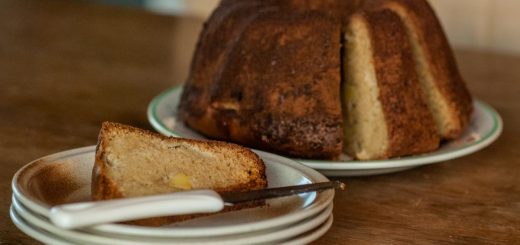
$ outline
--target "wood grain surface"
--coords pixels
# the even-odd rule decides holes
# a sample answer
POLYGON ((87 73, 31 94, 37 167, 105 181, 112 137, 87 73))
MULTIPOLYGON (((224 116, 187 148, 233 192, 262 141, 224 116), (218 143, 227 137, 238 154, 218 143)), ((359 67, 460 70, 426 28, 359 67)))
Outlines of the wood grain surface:
MULTIPOLYGON (((10 184, 13 174, 25 164, 39 157, 64 150, 95 144, 101 121, 114 121, 151 129, 146 117, 146 107, 152 98, 169 87, 184 81, 201 24, 200 20, 154 15, 140 10, 94 5, 79 1, 31 1, 1 0, 0 5, 0 154, 0 244, 40 244, 16 228, 10 220, 8 212, 12 192, 10 184)), ((507 55, 458 50, 457 55, 461 70, 473 95, 489 103, 502 115, 505 127, 502 136, 491 146, 474 154, 454 160, 393 174, 359 178, 337 178, 348 183, 348 191, 337 194, 334 203, 334 224, 326 234, 314 243, 321 244, 520 244, 520 58, 507 55)))

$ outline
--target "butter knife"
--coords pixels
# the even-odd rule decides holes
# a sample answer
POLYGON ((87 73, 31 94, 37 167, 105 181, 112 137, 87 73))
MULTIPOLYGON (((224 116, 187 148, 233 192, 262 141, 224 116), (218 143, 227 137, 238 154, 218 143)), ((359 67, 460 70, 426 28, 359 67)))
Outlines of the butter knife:
POLYGON ((117 199, 93 202, 86 202, 67 204, 52 207, 50 211, 50 219, 52 223, 59 227, 67 229, 72 229, 100 224, 133 220, 154 217, 202 213, 211 213, 221 211, 225 206, 238 204, 243 202, 256 201, 328 189, 345 189, 345 184, 338 181, 325 182, 283 187, 270 188, 244 192, 238 192, 218 193, 212 190, 201 190, 185 191, 166 194, 140 197, 117 199))

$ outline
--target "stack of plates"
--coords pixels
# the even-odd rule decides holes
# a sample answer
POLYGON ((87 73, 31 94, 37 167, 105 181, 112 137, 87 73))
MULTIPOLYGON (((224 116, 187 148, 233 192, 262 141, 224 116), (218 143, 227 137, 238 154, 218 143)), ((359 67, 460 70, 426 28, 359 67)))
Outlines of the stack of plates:
MULTIPOLYGON (((49 219, 49 209, 55 205, 90 200, 90 183, 95 147, 91 146, 62 152, 41 158, 26 165, 16 173, 12 183, 13 193, 10 215, 16 226, 28 235, 42 242, 52 244, 219 244, 264 244, 268 243, 285 244, 303 244, 308 243, 322 236, 332 225, 332 202, 334 195, 334 190, 309 193, 268 200, 267 206, 208 216, 162 227, 147 227, 117 224, 104 224, 80 229, 68 230, 57 227, 49 219)), ((265 152, 255 151, 265 162, 269 187, 277 187, 328 181, 323 175, 292 160, 265 152)))

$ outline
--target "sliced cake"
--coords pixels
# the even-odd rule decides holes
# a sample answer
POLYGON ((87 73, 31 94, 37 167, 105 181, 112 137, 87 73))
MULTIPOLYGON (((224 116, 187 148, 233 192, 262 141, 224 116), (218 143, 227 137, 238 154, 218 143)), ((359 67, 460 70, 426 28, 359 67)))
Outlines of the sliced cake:
POLYGON ((286 0, 223 0, 217 7, 202 30, 193 61, 178 107, 179 117, 188 127, 211 139, 223 140, 299 158, 324 159, 339 159, 346 148, 354 158, 373 159, 404 156, 432 151, 438 148, 438 138, 449 140, 459 137, 467 127, 472 113, 472 99, 459 73, 453 54, 438 20, 426 0, 286 0), (363 43, 354 44, 373 53, 367 54, 352 50, 343 38, 348 28, 351 36, 362 35, 363 43), (364 97, 359 101, 348 102, 339 93, 349 87, 356 92, 360 86, 371 91, 372 95, 357 93, 346 97, 364 97), (366 72, 356 71, 351 75, 342 61, 355 60, 365 57, 366 66, 350 67, 359 70, 366 68, 366 72), (348 113, 342 106, 358 104, 380 111, 364 115, 358 108, 348 113), (356 34, 350 19, 362 19, 368 28, 358 28, 362 33, 356 34), (374 124, 344 128, 350 125, 361 124, 373 117, 387 127, 378 127, 374 124), (349 138, 361 131, 366 139, 349 138), (433 120, 437 136, 432 135, 430 119, 433 120), (369 98, 379 101, 379 105, 369 102, 369 98), (378 82, 364 84, 366 79, 378 82), (373 22, 385 27, 373 26, 373 22), (378 87, 376 91, 369 87, 378 87))
MULTIPOLYGON (((267 188, 264 163, 257 155, 248 149, 234 144, 214 141, 200 141, 180 138, 166 137, 133 127, 115 123, 105 122, 102 126, 99 136, 92 179, 92 200, 99 200, 160 194, 193 189, 212 189, 218 192, 240 191, 267 188)), ((178 216, 176 217, 163 217, 147 219, 134 222, 135 224, 152 225, 159 225, 188 218, 188 216, 178 216)))

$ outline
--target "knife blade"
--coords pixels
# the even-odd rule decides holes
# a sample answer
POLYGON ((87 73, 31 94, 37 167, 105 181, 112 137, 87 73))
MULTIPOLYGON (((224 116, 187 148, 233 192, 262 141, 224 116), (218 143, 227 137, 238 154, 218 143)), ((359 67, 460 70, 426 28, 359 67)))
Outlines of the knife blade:
POLYGON ((245 202, 262 200, 292 195, 309 192, 316 191, 321 191, 327 189, 338 189, 343 190, 347 187, 345 184, 339 181, 328 181, 330 182, 325 182, 306 184, 293 186, 279 187, 256 190, 241 192, 236 192, 222 193, 218 194, 222 197, 226 205, 231 205, 245 202))

